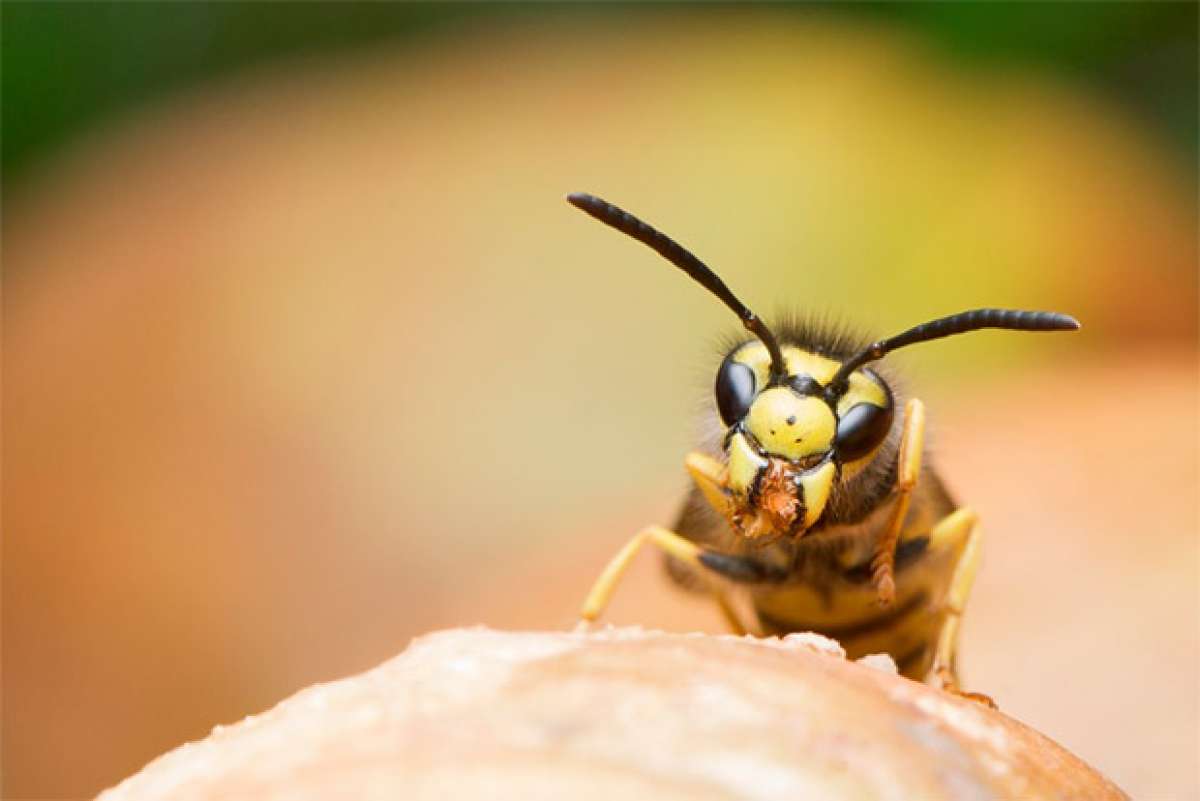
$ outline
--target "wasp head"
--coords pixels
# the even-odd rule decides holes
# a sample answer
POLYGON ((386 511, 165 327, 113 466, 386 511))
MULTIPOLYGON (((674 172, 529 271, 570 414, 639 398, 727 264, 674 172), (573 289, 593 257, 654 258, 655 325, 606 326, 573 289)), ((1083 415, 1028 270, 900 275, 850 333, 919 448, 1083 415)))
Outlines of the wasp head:
POLYGON ((831 384, 842 363, 794 346, 782 347, 785 370, 774 371, 770 354, 763 344, 751 341, 735 349, 723 361, 716 379, 717 408, 727 429, 724 439, 728 488, 732 497, 730 516, 733 528, 748 539, 772 541, 782 535, 801 536, 820 520, 843 469, 855 470, 857 465, 870 459, 886 439, 894 419, 892 394, 884 381, 865 369, 851 374, 843 387, 831 384))

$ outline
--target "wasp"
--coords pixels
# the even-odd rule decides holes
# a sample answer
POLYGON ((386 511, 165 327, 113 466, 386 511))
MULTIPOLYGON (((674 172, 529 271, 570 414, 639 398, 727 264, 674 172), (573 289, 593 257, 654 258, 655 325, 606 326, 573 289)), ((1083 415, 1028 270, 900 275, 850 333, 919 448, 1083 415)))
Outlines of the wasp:
POLYGON ((975 512, 956 503, 925 456, 925 404, 904 394, 877 362, 899 348, 987 328, 1035 332, 1078 330, 1077 320, 1062 313, 985 308, 962 312, 918 325, 891 337, 874 341, 791 320, 773 330, 734 295, 718 275, 684 247, 636 217, 594 195, 574 193, 566 199, 591 216, 648 246, 712 293, 739 317, 747 332, 728 349, 717 370, 707 445, 687 455, 684 464, 694 484, 672 528, 650 525, 638 532, 609 562, 587 596, 580 615, 588 622, 600 617, 628 565, 645 545, 664 551, 669 575, 679 584, 712 597, 735 633, 765 636, 812 630, 838 640, 851 658, 874 653, 889 653, 901 674, 991 704, 990 698, 960 690, 956 669, 957 637, 961 618, 979 563, 981 537, 975 512))

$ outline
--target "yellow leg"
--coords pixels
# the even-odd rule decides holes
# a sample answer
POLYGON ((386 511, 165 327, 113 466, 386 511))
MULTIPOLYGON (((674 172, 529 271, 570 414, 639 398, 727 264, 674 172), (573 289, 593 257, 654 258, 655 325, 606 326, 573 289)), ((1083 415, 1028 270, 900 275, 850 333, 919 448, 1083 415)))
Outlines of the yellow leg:
POLYGON ((739 636, 743 636, 747 634, 748 630, 742 622, 738 614, 724 591, 718 589, 714 591, 714 597, 723 616, 733 633, 739 636))
POLYGON ((889 606, 895 602, 894 565, 896 548, 903 525, 909 509, 912 493, 920 473, 925 425, 925 412, 923 402, 914 398, 906 403, 897 467, 896 498, 888 525, 877 544, 872 561, 872 575, 879 601, 882 605, 889 606))
MULTIPOLYGON (((611 560, 594 584, 585 601, 580 616, 588 621, 593 621, 599 617, 609 602, 616 587, 629 565, 645 544, 652 544, 695 569, 699 574, 707 570, 698 559, 702 549, 694 543, 671 531, 659 526, 648 526, 636 534, 611 560)), ((715 592, 716 599, 724 614, 729 618, 734 629, 744 631, 744 627, 737 621, 732 608, 720 592, 715 592)))
MULTIPOLYGON (((628 566, 645 544, 650 543, 693 568, 700 576, 709 570, 698 560, 702 550, 699 546, 676 533, 658 526, 649 526, 638 533, 614 556, 594 584, 585 601, 580 615, 589 622, 597 619, 603 612, 628 566)), ((717 460, 698 452, 692 452, 686 457, 685 465, 690 475, 710 505, 723 516, 727 516, 729 505, 728 493, 723 477, 724 468, 717 460)), ((731 629, 739 635, 747 634, 747 630, 725 592, 718 587, 712 587, 713 597, 731 629)))
POLYGON ((719 461, 705 454, 697 452, 690 452, 685 459, 685 466, 689 474, 711 507, 722 516, 728 518, 730 504, 729 493, 723 477, 724 467, 719 461))
MULTIPOLYGON (((717 459, 699 452, 690 452, 685 459, 685 466, 689 474, 710 506, 723 517, 728 518, 730 511, 730 497, 724 478, 724 467, 717 459)), ((724 591, 719 589, 714 589, 714 597, 723 616, 733 632, 739 636, 746 635, 748 631, 724 591)))
POLYGON ((947 516, 935 526, 930 535, 930 551, 957 553, 954 570, 944 603, 945 618, 938 636, 931 673, 936 684, 944 690, 978 701, 994 708, 995 704, 987 695, 963 691, 958 683, 956 661, 960 622, 979 567, 982 536, 978 528, 978 517, 971 509, 962 508, 947 516))

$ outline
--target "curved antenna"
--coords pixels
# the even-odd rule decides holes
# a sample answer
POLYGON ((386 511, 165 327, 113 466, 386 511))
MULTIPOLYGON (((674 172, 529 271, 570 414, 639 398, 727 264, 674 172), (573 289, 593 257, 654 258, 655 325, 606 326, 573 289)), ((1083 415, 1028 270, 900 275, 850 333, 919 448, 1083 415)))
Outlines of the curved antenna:
POLYGON ((891 351, 910 345, 986 328, 1039 332, 1079 330, 1081 324, 1069 315, 1053 312, 1031 311, 986 308, 962 312, 918 325, 890 338, 876 341, 845 361, 827 385, 826 392, 839 395, 845 391, 848 378, 856 369, 871 361, 878 360, 891 351))
POLYGON ((585 193, 571 193, 567 197, 568 202, 600 221, 650 247, 715 295, 741 319, 744 326, 764 343, 770 355, 771 363, 770 374, 773 380, 782 380, 786 375, 786 364, 777 341, 765 324, 733 294, 721 279, 706 265, 695 256, 672 239, 626 211, 598 197, 585 193))

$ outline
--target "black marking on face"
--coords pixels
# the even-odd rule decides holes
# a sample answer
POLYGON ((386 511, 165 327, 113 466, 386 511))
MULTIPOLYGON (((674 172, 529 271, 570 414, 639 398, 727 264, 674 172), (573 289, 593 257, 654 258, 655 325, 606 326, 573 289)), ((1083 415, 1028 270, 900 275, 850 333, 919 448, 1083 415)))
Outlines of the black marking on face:
POLYGON ((766 467, 760 467, 756 472, 747 493, 747 503, 750 508, 756 508, 759 497, 759 494, 763 477, 766 471, 766 467))
POLYGON ((804 486, 801 482, 801 478, 798 474, 794 479, 795 492, 798 503, 796 517, 789 529, 788 534, 793 535, 803 530, 803 524, 808 514, 808 510, 805 495, 804 486))
MULTIPOLYGON (((796 420, 795 415, 789 415, 786 419, 787 425, 791 426, 795 424, 796 420)), ((798 442, 801 440, 797 439, 796 441, 798 442)))
MULTIPOLYGON (((758 468, 750 485, 747 492, 747 503, 752 508, 757 506, 762 481, 767 471, 769 463, 758 468)), ((742 433, 751 449, 755 453, 762 457, 762 449, 757 441, 749 431, 744 430, 742 426, 738 426, 738 430, 742 433)), ((728 437, 725 444, 728 449, 728 437)))
POLYGON ((802 396, 821 396, 823 393, 823 387, 810 375, 806 374, 802 374, 791 377, 788 382, 789 386, 793 391, 802 396))

